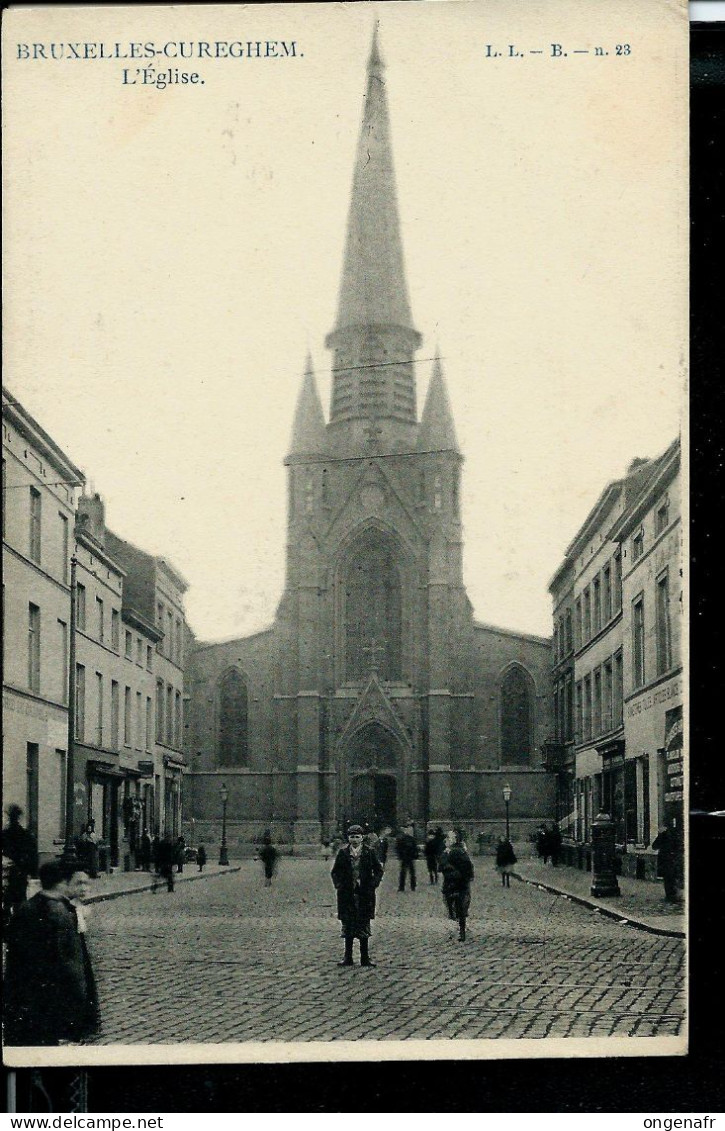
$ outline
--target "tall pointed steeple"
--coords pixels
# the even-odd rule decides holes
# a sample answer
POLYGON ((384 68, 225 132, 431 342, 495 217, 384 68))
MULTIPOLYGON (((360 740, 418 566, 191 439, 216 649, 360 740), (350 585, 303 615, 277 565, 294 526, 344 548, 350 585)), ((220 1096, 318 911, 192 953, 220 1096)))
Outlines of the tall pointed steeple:
POLYGON ((451 451, 460 452, 458 445, 450 403, 440 358, 435 357, 419 432, 418 445, 420 451, 451 451))
POLYGON ((308 351, 302 386, 299 394, 294 417, 290 449, 290 456, 301 455, 315 455, 324 453, 326 446, 326 436, 324 416, 315 378, 311 356, 308 351))
MULTIPOLYGON (((342 275, 335 328, 325 342, 335 352, 330 427, 357 420, 377 427, 384 421, 399 422, 399 429, 390 424, 383 428, 383 446, 397 446, 416 419, 413 353, 423 339, 413 326, 404 267, 384 73, 376 27, 369 58, 361 128, 354 171, 342 275)), ((357 438, 364 445, 362 426, 357 438)))

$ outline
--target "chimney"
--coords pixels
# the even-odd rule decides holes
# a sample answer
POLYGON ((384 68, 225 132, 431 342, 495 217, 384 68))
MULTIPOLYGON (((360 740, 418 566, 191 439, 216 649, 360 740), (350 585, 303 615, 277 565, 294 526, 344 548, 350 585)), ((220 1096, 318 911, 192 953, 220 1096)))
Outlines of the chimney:
POLYGON ((99 493, 96 492, 92 495, 83 495, 79 498, 77 508, 77 523, 81 531, 89 535, 102 546, 105 544, 105 506, 99 493))

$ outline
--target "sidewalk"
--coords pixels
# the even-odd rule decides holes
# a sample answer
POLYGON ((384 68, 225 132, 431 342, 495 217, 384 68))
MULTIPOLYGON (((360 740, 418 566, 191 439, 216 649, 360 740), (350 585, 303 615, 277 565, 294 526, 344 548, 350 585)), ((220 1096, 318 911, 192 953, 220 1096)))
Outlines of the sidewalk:
POLYGON ((619 876, 618 880, 621 896, 601 899, 591 895, 592 873, 567 866, 544 865, 538 858, 526 857, 522 851, 512 874, 522 882, 534 884, 561 895, 636 929, 671 937, 685 937, 685 911, 664 900, 662 884, 619 876))
MULTIPOLYGON (((84 900, 84 904, 91 904, 151 890, 166 891, 166 880, 151 872, 137 871, 116 871, 111 873, 100 873, 97 879, 90 880, 88 893, 84 900)), ((174 872, 175 884, 187 883, 212 876, 236 872, 241 868, 241 864, 233 864, 228 866, 206 865, 204 871, 200 873, 196 864, 189 863, 184 866, 183 873, 174 872)), ((31 879, 28 891, 28 897, 32 896, 39 887, 38 882, 31 879)))

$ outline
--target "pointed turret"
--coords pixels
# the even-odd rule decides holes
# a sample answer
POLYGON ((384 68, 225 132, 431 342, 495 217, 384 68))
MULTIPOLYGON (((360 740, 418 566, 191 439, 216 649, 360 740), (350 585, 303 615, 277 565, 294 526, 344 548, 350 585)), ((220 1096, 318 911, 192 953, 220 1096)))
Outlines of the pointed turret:
POLYGON ((324 416, 315 378, 311 356, 308 352, 302 386, 298 398, 294 417, 290 450, 290 455, 314 455, 323 453, 326 448, 326 437, 324 416))
POLYGON ((460 454, 447 388, 440 359, 435 357, 419 432, 418 446, 420 451, 454 451, 460 454))
POLYGON ((399 446, 404 437, 410 442, 416 417, 413 353, 423 339, 413 326, 405 274, 390 133, 385 77, 376 28, 368 61, 362 123, 356 157, 335 328, 325 341, 334 352, 332 399, 330 427, 359 420, 360 424, 347 430, 347 441, 365 447, 365 427, 390 422, 383 429, 382 447, 399 446))

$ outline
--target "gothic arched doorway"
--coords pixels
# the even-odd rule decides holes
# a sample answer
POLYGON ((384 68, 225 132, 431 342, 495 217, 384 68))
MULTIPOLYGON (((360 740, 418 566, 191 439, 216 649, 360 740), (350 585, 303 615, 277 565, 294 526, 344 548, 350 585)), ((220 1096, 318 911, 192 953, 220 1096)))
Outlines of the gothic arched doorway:
POLYGON ((370 722, 353 735, 344 756, 346 764, 346 787, 343 808, 347 818, 360 823, 366 822, 373 828, 396 827, 399 802, 399 776, 402 769, 402 754, 399 742, 392 732, 378 722, 370 722))

